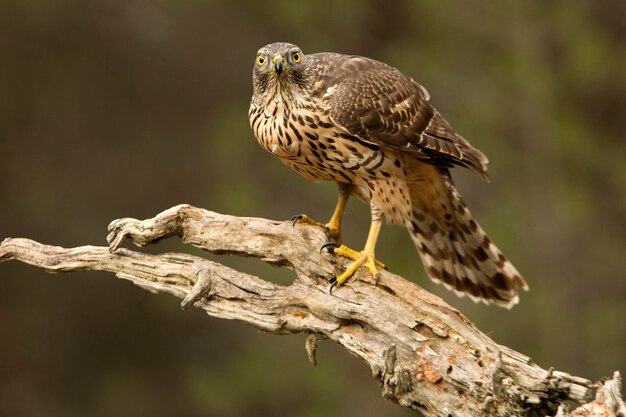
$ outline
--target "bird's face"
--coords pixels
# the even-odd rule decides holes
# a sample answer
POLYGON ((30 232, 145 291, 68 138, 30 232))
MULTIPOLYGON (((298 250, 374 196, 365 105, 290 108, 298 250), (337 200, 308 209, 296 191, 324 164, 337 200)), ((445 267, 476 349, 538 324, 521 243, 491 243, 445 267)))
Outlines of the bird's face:
POLYGON ((256 56, 253 73, 253 85, 255 90, 255 94, 262 94, 269 91, 276 91, 284 88, 288 90, 302 86, 306 77, 306 59, 299 47, 295 45, 287 43, 273 43, 259 49, 256 56))

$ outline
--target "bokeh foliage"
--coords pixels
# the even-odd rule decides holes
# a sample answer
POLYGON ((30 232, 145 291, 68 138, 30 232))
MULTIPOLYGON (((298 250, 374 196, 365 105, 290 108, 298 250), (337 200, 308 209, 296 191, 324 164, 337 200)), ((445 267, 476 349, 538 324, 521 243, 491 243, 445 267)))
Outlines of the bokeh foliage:
MULTIPOLYGON (((524 274, 532 289, 511 312, 468 302, 426 280, 417 255, 404 229, 384 227, 377 254, 392 270, 445 297, 497 341, 532 356, 539 364, 594 379, 626 368, 626 141, 625 2, 611 1, 380 1, 161 1, 4 0, 0 7, 0 237, 23 236, 58 245, 104 244, 107 222, 118 217, 148 217, 181 201, 232 214, 286 219, 301 211, 321 220, 328 218, 336 198, 333 184, 309 184, 260 149, 252 137, 247 120, 251 70, 257 48, 281 39, 299 44, 305 52, 327 50, 371 56, 395 66, 427 86, 433 101, 455 128, 490 157, 490 185, 458 168, 454 173, 462 193, 485 229, 524 274)), ((244 325, 211 319, 196 311, 181 312, 175 299, 153 296, 105 274, 93 273, 54 278, 24 265, 10 264, 0 266, 0 415, 126 416, 220 416, 409 415, 408 411, 384 402, 366 367, 336 346, 321 344, 317 369, 306 362, 302 336, 277 337, 259 333, 244 325)), ((344 238, 353 246, 360 247, 367 231, 368 208, 356 201, 349 206, 344 238)), ((292 275, 249 260, 218 258, 232 265, 287 284, 292 275)), ((147 251, 193 250, 169 240, 147 251)))

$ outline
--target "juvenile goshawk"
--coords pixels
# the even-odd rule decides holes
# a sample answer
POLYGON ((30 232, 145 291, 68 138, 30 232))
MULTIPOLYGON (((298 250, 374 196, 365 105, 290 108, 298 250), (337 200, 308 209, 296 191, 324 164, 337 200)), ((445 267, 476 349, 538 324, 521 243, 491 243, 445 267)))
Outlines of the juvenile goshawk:
MULTIPOLYGON (((326 226, 330 236, 336 243, 334 252, 354 260, 350 267, 333 281, 333 286, 343 284, 360 266, 366 266, 377 278, 377 267, 384 266, 374 258, 374 248, 384 218, 388 223, 405 225, 411 235, 429 277, 461 295, 466 294, 473 300, 509 307, 518 302, 517 287, 528 289, 526 282, 475 221, 454 186, 448 169, 458 165, 470 168, 486 179, 487 158, 464 138, 457 134, 429 102, 429 94, 421 85, 388 65, 369 58, 333 53, 303 54, 298 46, 287 43, 274 43, 261 48, 257 53, 253 73, 253 93, 249 114, 251 127, 260 145, 307 179, 335 181, 339 186, 340 198, 332 218, 326 226), (358 252, 339 244, 342 217, 346 202, 351 195, 370 203, 372 220, 364 251, 358 252)), ((301 214, 297 219, 303 223, 320 224, 301 214)))

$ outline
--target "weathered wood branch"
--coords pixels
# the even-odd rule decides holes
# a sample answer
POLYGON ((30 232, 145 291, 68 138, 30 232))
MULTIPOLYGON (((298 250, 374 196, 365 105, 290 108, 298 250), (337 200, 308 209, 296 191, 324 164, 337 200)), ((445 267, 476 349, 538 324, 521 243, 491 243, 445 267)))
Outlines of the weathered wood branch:
POLYGON ((314 363, 316 345, 323 339, 333 340, 366 362, 381 385, 384 397, 428 416, 569 416, 624 416, 626 412, 620 394, 621 380, 618 372, 605 383, 597 383, 562 372, 542 369, 525 356, 495 342, 482 333, 458 311, 416 285, 387 271, 382 271, 379 286, 373 286, 369 275, 358 272, 349 284, 329 294, 329 279, 346 266, 346 261, 318 250, 327 238, 320 228, 262 219, 227 216, 181 204, 144 221, 128 218, 116 220, 109 227, 109 247, 84 246, 70 249, 45 245, 26 239, 6 239, 0 246, 0 262, 15 259, 54 272, 89 270, 109 271, 149 291, 170 294, 183 299, 182 306, 195 305, 215 317, 241 320, 265 331, 280 334, 304 332, 309 334, 306 345, 310 360, 314 363), (140 247, 170 236, 180 236, 183 241, 213 253, 255 257, 274 265, 291 268, 297 274, 291 286, 282 286, 199 257, 177 253, 150 255, 119 248, 127 237, 140 247), (566 411, 565 403, 580 407, 571 412, 566 411))

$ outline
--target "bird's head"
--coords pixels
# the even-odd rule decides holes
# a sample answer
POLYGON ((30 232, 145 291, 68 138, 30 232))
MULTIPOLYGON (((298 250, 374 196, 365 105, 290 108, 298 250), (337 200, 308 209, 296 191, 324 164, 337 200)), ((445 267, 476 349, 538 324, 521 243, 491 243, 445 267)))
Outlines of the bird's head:
POLYGON ((267 45, 259 49, 256 55, 253 73, 253 84, 255 95, 263 95, 268 92, 276 93, 278 89, 290 91, 294 89, 303 88, 306 86, 307 76, 307 61, 306 57, 298 46, 289 43, 280 42, 267 45))

